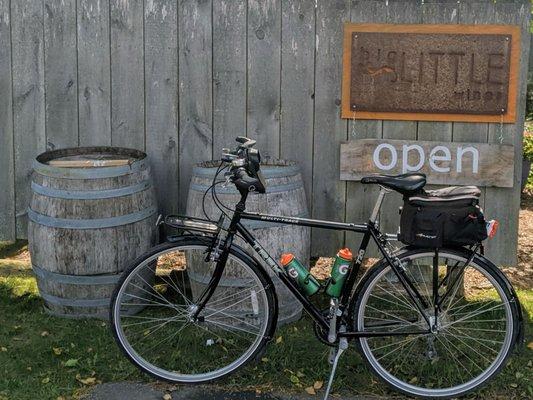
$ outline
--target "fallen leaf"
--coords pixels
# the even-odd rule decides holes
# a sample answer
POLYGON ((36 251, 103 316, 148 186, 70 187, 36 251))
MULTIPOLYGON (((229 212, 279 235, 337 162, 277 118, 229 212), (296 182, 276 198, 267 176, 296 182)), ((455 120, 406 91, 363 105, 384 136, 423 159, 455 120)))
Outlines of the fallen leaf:
POLYGON ((410 384, 416 384, 414 383, 418 382, 418 377, 414 376, 416 377, 414 377, 411 379, 409 381, 410 384))
POLYGON ((516 378, 519 379, 523 377, 524 376, 523 373, 519 372, 516 372, 515 375, 516 378))
POLYGON ((296 375, 300 378, 304 377, 305 375, 303 372, 299 371, 297 371, 296 375))
POLYGON ((78 359, 70 359, 66 361, 64 365, 66 366, 64 367, 75 367, 78 363, 78 359))
POLYGON ((276 344, 278 344, 282 342, 283 340, 282 336, 279 336, 276 340, 276 344))
POLYGON ((1 346, 0 351, 5 352, 7 352, 8 351, 6 347, 2 347, 1 346))
POLYGON ((92 385, 96 383, 96 378, 92 377, 84 378, 79 377, 81 378, 77 379, 80 382, 85 385, 92 385))
POLYGON ((316 395, 316 392, 313 386, 312 386, 305 388, 305 390, 308 394, 312 395, 316 395))
POLYGON ((66 400, 65 397, 61 396, 58 396, 56 400, 66 400))
POLYGON ((267 363, 269 360, 269 358, 265 357, 264 356, 261 360, 263 363, 267 363))
POLYGON ((32 371, 32 367, 30 366, 29 365, 26 369, 29 371, 32 371))
POLYGON ((49 332, 48 331, 44 331, 42 332, 41 333, 41 337, 44 337, 49 336, 49 332))
POLYGON ((532 367, 533 365, 533 361, 531 360, 529 360, 527 364, 528 367, 532 367))
POLYGON ((313 385, 313 388, 316 390, 318 390, 322 388, 324 383, 323 381, 315 381, 313 385))
POLYGON ((43 381, 40 381, 44 384, 46 384, 50 382, 50 378, 48 377, 45 378, 41 380, 43 381))
POLYGON ((171 400, 172 398, 173 397, 169 394, 167 393, 163 395, 163 400, 171 400))
POLYGON ((53 348, 53 350, 54 354, 59 356, 60 355, 62 354, 62 349, 60 348, 53 348))
POLYGON ((294 384, 296 385, 297 384, 300 382, 299 378, 295 375, 291 375, 290 377, 290 381, 294 384))
POLYGON ((509 385, 513 388, 517 388, 518 386, 518 384, 516 383, 512 383, 509 385))
POLYGON ((529 342, 527 345, 528 348, 532 350, 533 350, 533 342, 529 342))

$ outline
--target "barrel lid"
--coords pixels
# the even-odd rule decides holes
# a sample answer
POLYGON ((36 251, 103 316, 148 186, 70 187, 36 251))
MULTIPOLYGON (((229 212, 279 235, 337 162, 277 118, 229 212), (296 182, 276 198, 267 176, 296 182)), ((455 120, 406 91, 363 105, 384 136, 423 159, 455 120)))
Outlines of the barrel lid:
POLYGON ((33 168, 36 173, 46 176, 70 179, 87 179, 115 177, 129 174, 147 168, 146 157, 146 153, 138 150, 125 148, 104 146, 98 146, 96 147, 82 147, 61 149, 44 152, 37 156, 33 163, 33 168))
POLYGON ((282 254, 281 258, 281 262, 282 266, 286 266, 288 264, 294 259, 294 255, 290 253, 285 253, 287 254, 282 254))
POLYGON ((342 248, 344 249, 340 249, 338 253, 338 256, 344 259, 344 260, 351 261, 353 256, 352 253, 349 248, 342 248))

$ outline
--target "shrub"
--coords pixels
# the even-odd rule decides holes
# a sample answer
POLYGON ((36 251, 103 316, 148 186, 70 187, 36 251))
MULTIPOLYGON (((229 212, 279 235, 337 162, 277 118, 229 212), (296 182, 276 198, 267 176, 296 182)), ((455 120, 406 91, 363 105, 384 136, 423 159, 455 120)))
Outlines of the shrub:
POLYGON ((533 161, 533 134, 525 132, 524 131, 523 144, 523 158, 530 161, 533 161))

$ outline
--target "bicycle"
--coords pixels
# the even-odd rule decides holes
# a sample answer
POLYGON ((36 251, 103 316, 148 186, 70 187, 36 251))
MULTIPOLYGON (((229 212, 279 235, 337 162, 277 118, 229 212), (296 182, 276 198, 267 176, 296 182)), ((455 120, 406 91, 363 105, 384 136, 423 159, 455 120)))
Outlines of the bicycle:
POLYGON ((397 176, 378 175, 363 179, 362 183, 380 185, 380 193, 367 223, 347 223, 245 212, 249 193, 265 193, 266 185, 260 171, 260 155, 251 139, 239 137, 236 151, 226 149, 210 190, 222 213, 219 221, 172 215, 158 221, 159 226, 179 231, 134 261, 124 272, 113 295, 111 310, 112 331, 117 343, 129 360, 143 371, 159 379, 177 383, 203 383, 224 377, 253 360, 258 360, 275 333, 278 308, 275 288, 267 271, 269 267, 301 304, 313 320, 318 338, 332 347, 330 358, 332 367, 325 398, 329 395, 339 359, 350 343, 354 342, 370 370, 391 387, 405 394, 428 398, 445 398, 458 397, 477 389, 497 374, 504 365, 516 344, 523 341, 523 323, 520 303, 513 288, 502 272, 483 255, 481 242, 471 246, 448 248, 419 248, 411 246, 395 249, 391 243, 398 235, 383 234, 379 229, 378 217, 385 195, 394 190, 405 196, 421 192, 426 182, 424 174, 408 174, 397 176), (298 285, 242 224, 242 219, 363 233, 359 250, 351 263, 340 296, 331 299, 329 309, 325 312, 312 303, 298 285), (233 210, 226 207, 217 199, 215 187, 219 184, 234 184, 242 197, 233 210), (357 276, 371 239, 384 257, 368 270, 357 283, 357 276), (233 241, 240 237, 252 250, 246 250, 233 241), (225 169, 226 179, 217 181, 217 176, 225 169))

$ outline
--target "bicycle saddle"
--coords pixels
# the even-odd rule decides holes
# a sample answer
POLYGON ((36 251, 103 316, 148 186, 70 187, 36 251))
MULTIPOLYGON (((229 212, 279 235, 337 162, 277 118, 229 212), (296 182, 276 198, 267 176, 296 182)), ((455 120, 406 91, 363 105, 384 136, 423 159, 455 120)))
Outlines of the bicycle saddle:
POLYGON ((408 173, 400 175, 387 175, 377 174, 361 178, 361 184, 378 184, 396 191, 404 195, 411 195, 420 191, 426 185, 426 175, 419 173, 408 173))

